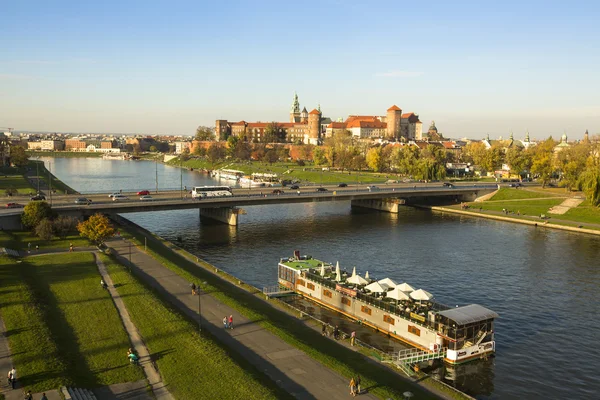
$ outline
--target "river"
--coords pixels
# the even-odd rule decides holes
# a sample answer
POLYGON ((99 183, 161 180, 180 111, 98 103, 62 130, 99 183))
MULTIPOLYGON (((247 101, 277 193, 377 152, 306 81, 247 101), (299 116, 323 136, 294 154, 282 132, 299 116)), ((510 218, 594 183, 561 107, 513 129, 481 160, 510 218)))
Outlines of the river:
MULTIPOLYGON (((480 399, 502 399, 595 398, 600 391, 595 365, 600 358, 600 350, 595 341, 600 337, 600 271, 597 264, 600 251, 600 241, 597 237, 474 218, 440 214, 409 208, 396 215, 380 212, 351 210, 348 202, 248 207, 238 227, 200 223, 198 210, 129 214, 125 217, 174 242, 180 236, 184 248, 245 281, 259 287, 276 283, 276 266, 280 257, 292 255, 293 250, 332 262, 339 261, 341 266, 350 269, 355 265, 361 274, 368 270, 371 277, 390 278, 432 292, 439 302, 451 305, 481 304, 497 312, 501 316, 496 322, 497 353, 496 357, 440 372, 447 382, 480 399)), ((117 161, 63 158, 51 160, 53 173, 73 188, 82 192, 154 189, 157 169, 159 188, 178 188, 182 177, 185 186, 214 182, 201 174, 146 161, 117 161)))

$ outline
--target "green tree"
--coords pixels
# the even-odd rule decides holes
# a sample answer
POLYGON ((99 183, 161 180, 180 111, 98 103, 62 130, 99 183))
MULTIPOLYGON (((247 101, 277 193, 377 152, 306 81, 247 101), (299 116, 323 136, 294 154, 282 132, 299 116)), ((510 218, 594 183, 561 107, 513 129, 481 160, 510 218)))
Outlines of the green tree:
POLYGON ((180 160, 184 162, 190 159, 190 151, 187 147, 183 149, 179 156, 180 160))
POLYGON ((209 127, 203 126, 199 126, 196 130, 196 134, 195 139, 199 141, 209 141, 214 139, 214 129, 209 127))
POLYGON ((586 143, 579 143, 561 151, 557 154, 556 161, 556 165, 561 177, 561 182, 559 183, 569 191, 579 186, 580 177, 586 169, 586 162, 590 154, 590 145, 586 143))
POLYGON ((13 146, 11 147, 10 148, 10 157, 11 163, 18 167, 23 167, 27 165, 28 163, 28 156, 23 146, 13 146))
POLYGON ((226 153, 230 156, 235 158, 236 152, 237 154, 237 149, 238 145, 242 142, 239 137, 235 136, 230 136, 227 140, 227 148, 226 153))
POLYGON ((212 143, 207 150, 207 157, 210 162, 214 165, 217 162, 225 158, 225 150, 222 146, 217 143, 212 143))
POLYGON ((417 163, 420 157, 420 149, 416 146, 402 146, 404 147, 396 148, 392 153, 392 164, 397 170, 400 174, 410 176, 415 176, 417 163))
POLYGON ((369 168, 376 172, 381 172, 385 165, 385 161, 382 155, 382 151, 381 147, 377 146, 368 150, 366 157, 366 161, 369 168))
POLYGON ((35 234, 42 239, 48 241, 52 239, 54 230, 52 221, 47 218, 43 218, 35 227, 35 234))
POLYGON ((471 162, 476 165, 480 167, 485 163, 484 158, 485 160, 487 150, 485 144, 482 142, 470 142, 465 146, 464 153, 464 157, 465 162, 471 162))
POLYGON ((505 155, 506 161, 510 169, 511 175, 519 175, 520 178, 523 172, 531 170, 532 161, 531 154, 520 147, 514 146, 507 150, 505 155))
POLYGON ((263 158, 263 161, 268 163, 271 164, 277 161, 278 161, 279 157, 276 151, 272 149, 269 149, 265 154, 263 158))
POLYGON ((236 159, 243 160, 250 160, 251 153, 251 149, 250 144, 246 141, 242 141, 236 146, 236 150, 234 156, 236 159))
POLYGON ((276 122, 270 122, 266 127, 262 136, 261 141, 263 143, 270 143, 285 142, 285 132, 280 125, 276 122))
POLYGON ((531 170, 532 174, 536 175, 542 183, 542 187, 544 188, 550 180, 554 171, 553 164, 553 159, 554 155, 553 150, 556 144, 551 136, 550 138, 534 147, 532 150, 532 163, 531 170))
POLYGON ((54 213, 50 206, 47 202, 43 201, 30 201, 25 207, 22 214, 21 219, 24 226, 30 229, 34 228, 44 219, 51 219, 54 217, 54 213))
POLYGON ((327 161, 323 147, 316 147, 313 151, 313 161, 317 166, 324 165, 325 165, 327 161))
POLYGON ((158 149, 157 148, 155 145, 151 145, 149 149, 150 152, 157 152, 158 149))
POLYGON ((106 216, 102 214, 98 213, 89 217, 86 221, 80 222, 77 226, 80 236, 84 237, 98 245, 102 244, 107 239, 111 237, 115 234, 115 230, 106 216))

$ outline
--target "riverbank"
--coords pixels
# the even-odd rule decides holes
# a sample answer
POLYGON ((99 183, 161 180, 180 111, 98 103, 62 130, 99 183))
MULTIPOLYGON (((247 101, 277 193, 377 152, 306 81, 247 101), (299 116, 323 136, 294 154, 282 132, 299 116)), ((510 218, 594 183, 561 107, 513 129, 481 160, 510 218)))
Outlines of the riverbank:
POLYGON ((182 249, 124 218, 117 216, 117 221, 125 226, 122 235, 132 240, 135 245, 141 248, 147 248, 147 253, 156 259, 169 269, 189 281, 204 281, 202 287, 209 294, 291 345, 302 351, 327 367, 349 378, 355 374, 360 374, 366 386, 374 387, 369 391, 381 398, 397 398, 406 390, 428 397, 424 389, 442 398, 463 399, 470 397, 446 385, 427 376, 421 376, 416 380, 407 378, 386 366, 374 361, 378 357, 367 358, 356 348, 350 347, 349 340, 334 342, 320 334, 320 325, 300 313, 300 320, 297 310, 278 300, 266 300, 260 290, 202 260, 182 249))
POLYGON ((96 158, 101 157, 105 153, 95 152, 83 152, 61 151, 26 151, 26 154, 31 158, 44 157, 67 158, 96 158))

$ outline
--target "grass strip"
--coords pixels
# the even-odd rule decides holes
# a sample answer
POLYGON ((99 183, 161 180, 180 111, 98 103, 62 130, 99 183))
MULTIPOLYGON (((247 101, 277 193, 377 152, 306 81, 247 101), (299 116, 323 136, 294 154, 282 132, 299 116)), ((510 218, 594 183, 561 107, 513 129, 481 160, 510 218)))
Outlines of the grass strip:
MULTIPOLYGON (((4 196, 5 189, 13 189, 17 190, 18 194, 28 194, 36 190, 31 186, 29 182, 24 176, 19 174, 20 175, 0 175, 0 195, 4 196)), ((6 199, 10 202, 10 197, 6 199)))
POLYGON ((531 216, 539 216, 542 214, 547 214, 549 209, 554 206, 561 204, 565 199, 535 199, 511 201, 484 202, 472 203, 469 204, 475 209, 478 209, 502 212, 505 209, 513 212, 516 214, 531 216))
POLYGON ((49 249, 61 249, 68 250, 71 242, 75 248, 91 246, 88 240, 78 235, 69 235, 63 239, 55 238, 49 241, 46 241, 36 236, 32 232, 26 231, 0 231, 0 248, 4 247, 16 250, 20 250, 24 251, 28 250, 28 244, 31 243, 31 248, 35 249, 36 245, 39 246, 40 250, 49 249))
MULTIPOLYGON (((361 355, 325 338, 321 334, 297 319, 274 307, 257 296, 259 293, 255 288, 248 292, 202 268, 166 246, 157 238, 152 236, 148 237, 148 253, 169 269, 191 282, 206 281, 203 289, 223 303, 235 309, 247 318, 273 333, 288 343, 304 352, 327 367, 332 369, 349 379, 353 376, 360 375, 363 381, 363 386, 380 398, 401 398, 403 392, 411 391, 420 399, 432 399, 436 397, 419 386, 409 381, 400 378, 398 374, 381 365, 369 362, 361 355)), ((145 235, 138 230, 126 228, 122 234, 129 239, 133 239, 138 246, 142 245, 145 235)), ((214 270, 214 267, 206 263, 202 263, 206 269, 214 270)))
POLYGON ((99 284, 100 277, 92 253, 72 253, 48 255, 28 258, 19 263, 8 264, 2 270, 12 282, 22 285, 20 289, 29 300, 29 308, 34 309, 35 323, 43 331, 32 340, 28 336, 29 315, 17 316, 9 310, 5 324, 11 333, 9 340, 21 382, 26 388, 36 392, 47 390, 63 385, 94 387, 144 379, 140 369, 130 366, 126 356, 127 350, 131 345, 110 296, 99 284), (37 352, 40 339, 50 351, 37 352), (22 357, 23 351, 35 356, 22 357), (18 322, 18 318, 22 318, 22 323, 18 322), (48 369, 44 364, 50 364, 48 369))
MULTIPOLYGON (((559 197, 558 193, 550 192, 545 192, 541 190, 543 189, 536 190, 509 188, 504 187, 499 189, 497 193, 490 199, 488 201, 516 200, 521 199, 531 199, 540 198, 555 197, 559 197)), ((563 194, 562 198, 563 197, 568 197, 563 194)))
POLYGON ((291 398, 268 378, 236 354, 231 354, 206 332, 199 334, 197 324, 187 319, 183 314, 161 299, 150 286, 144 284, 127 272, 125 268, 112 258, 102 255, 102 259, 137 328, 143 337, 146 344, 172 394, 179 399, 205 398, 210 399, 272 399, 291 398))

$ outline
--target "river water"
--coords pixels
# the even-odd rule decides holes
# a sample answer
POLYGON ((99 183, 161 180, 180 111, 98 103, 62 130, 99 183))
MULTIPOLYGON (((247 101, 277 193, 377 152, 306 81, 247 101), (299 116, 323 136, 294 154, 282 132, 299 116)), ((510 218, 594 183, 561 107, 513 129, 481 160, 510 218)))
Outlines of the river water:
MULTIPOLYGON (((449 383, 480 399, 579 399, 596 398, 600 390, 595 364, 600 358, 599 346, 595 341, 600 339, 600 270, 598 266, 600 239, 591 236, 473 218, 441 214, 407 208, 397 215, 378 212, 351 210, 349 203, 334 203, 247 207, 238 227, 200 223, 198 211, 193 210, 129 214, 124 216, 173 242, 180 236, 184 248, 258 288, 276 283, 276 266, 280 257, 292 255, 294 249, 329 262, 339 261, 341 266, 350 269, 355 265, 361 274, 368 270, 371 277, 393 279, 433 293, 439 302, 450 305, 481 304, 497 312, 500 316, 496 323, 497 357, 437 372, 449 383)), ((153 189, 158 168, 159 188, 179 188, 181 175, 185 186, 215 182, 198 173, 187 171, 146 161, 113 161, 94 159, 51 159, 53 173, 73 188, 82 192, 153 189)))

